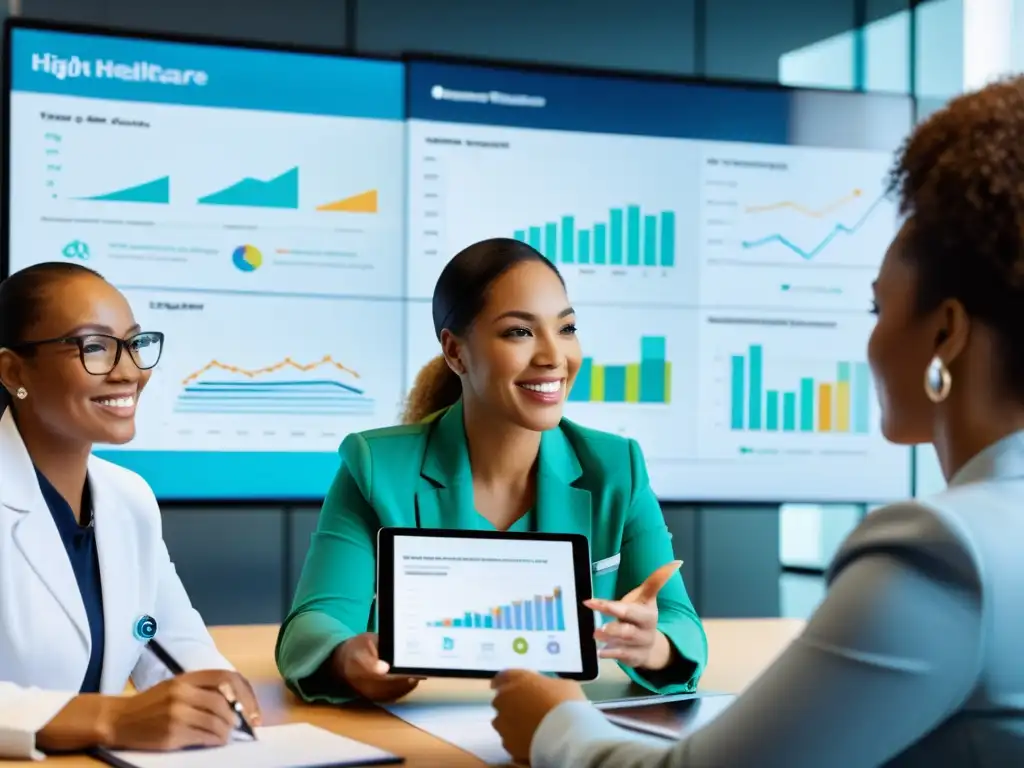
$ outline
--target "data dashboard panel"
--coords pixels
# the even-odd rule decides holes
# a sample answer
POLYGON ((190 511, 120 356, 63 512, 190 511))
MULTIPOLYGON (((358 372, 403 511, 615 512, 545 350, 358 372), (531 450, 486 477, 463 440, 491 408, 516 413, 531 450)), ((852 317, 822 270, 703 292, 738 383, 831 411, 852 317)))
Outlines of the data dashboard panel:
POLYGON ((890 500, 910 493, 910 455, 883 438, 865 350, 873 324, 871 284, 898 225, 897 211, 886 193, 891 156, 911 124, 908 99, 556 73, 501 66, 413 60, 407 71, 409 371, 415 371, 438 351, 429 309, 434 284, 447 259, 466 246, 489 237, 514 237, 541 252, 564 276, 584 355, 565 413, 584 425, 634 438, 644 450, 652 485, 660 498, 680 500, 890 500))
POLYGON ((456 252, 481 239, 509 236, 532 246, 560 270, 575 312, 583 356, 564 411, 575 422, 638 440, 658 497, 678 501, 886 501, 910 494, 911 457, 884 440, 866 354, 872 281, 899 221, 885 190, 893 153, 911 125, 912 101, 904 97, 672 81, 410 57, 402 62, 96 31, 17 20, 8 22, 5 274, 48 260, 94 268, 124 293, 142 327, 166 333, 164 356, 138 401, 138 436, 126 445, 97 447, 98 454, 142 473, 161 499, 322 499, 338 466, 338 444, 351 432, 395 423, 418 369, 439 351, 429 304, 439 271, 456 252))
POLYGON ((396 417, 403 383, 404 261, 403 65, 392 62, 14 26, 10 31, 8 267, 11 272, 42 261, 64 261, 93 268, 126 294, 141 325, 166 333, 165 355, 139 399, 137 438, 124 446, 103 446, 97 453, 142 473, 161 499, 322 498, 338 466, 337 446, 347 433, 389 423, 396 417))

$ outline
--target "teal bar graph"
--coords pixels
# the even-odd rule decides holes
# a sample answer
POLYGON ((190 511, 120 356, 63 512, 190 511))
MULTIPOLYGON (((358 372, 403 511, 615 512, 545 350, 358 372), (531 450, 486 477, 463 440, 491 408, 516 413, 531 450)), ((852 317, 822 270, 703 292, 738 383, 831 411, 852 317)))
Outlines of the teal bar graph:
POLYGON ((598 265, 605 265, 607 262, 607 225, 603 224, 596 224, 594 228, 594 263, 598 265))
POLYGON ((605 402, 622 403, 626 401, 626 368, 623 364, 622 365, 606 366, 604 370, 605 402))
POLYGON ((820 380, 813 377, 803 376, 794 379, 795 388, 789 391, 765 387, 765 362, 763 345, 751 343, 745 355, 730 355, 730 424, 732 430, 784 432, 868 434, 870 415, 870 377, 868 365, 862 362, 839 361, 835 365, 835 376, 820 380))
POLYGON ((654 214, 644 213, 639 205, 630 205, 623 208, 609 209, 607 221, 595 223, 591 228, 580 227, 576 215, 564 215, 540 225, 526 227, 514 230, 513 236, 541 252, 552 262, 558 264, 585 264, 651 268, 670 268, 675 266, 676 221, 674 211, 664 211, 654 214))
POLYGON ((671 376, 672 364, 667 358, 667 345, 665 336, 641 336, 640 341, 640 358, 638 362, 611 364, 596 363, 592 357, 583 357, 575 382, 567 397, 570 402, 655 404, 669 404, 671 396, 671 376))
POLYGON ((648 215, 644 217, 644 236, 643 240, 644 250, 644 266, 653 267, 657 266, 657 249, 658 245, 657 234, 657 217, 653 215, 648 215))
POLYGON ((623 265, 623 213, 622 209, 613 209, 610 213, 611 265, 623 265))
POLYGON ((427 622, 427 626, 436 627, 452 627, 472 629, 491 629, 540 631, 544 632, 565 631, 565 612, 561 587, 555 587, 550 595, 536 595, 531 599, 514 601, 479 612, 465 611, 460 615, 427 622))
POLYGON ((627 262, 629 266, 638 266, 640 262, 641 226, 641 215, 639 207, 630 205, 627 209, 627 262))
POLYGON ((299 168, 295 167, 269 180, 246 178, 228 187, 199 198, 197 202, 204 205, 226 205, 230 206, 297 209, 299 205, 299 168))
POLYGON ((559 261, 557 250, 558 236, 558 225, 554 223, 549 223, 545 225, 545 236, 543 252, 546 257, 551 261, 555 263, 559 261))
POLYGON ((575 251, 575 232, 574 217, 565 215, 562 219, 562 225, 561 238, 562 246, 561 263, 573 264, 576 258, 575 251))
POLYGON ((750 430, 760 430, 762 426, 762 357, 763 351, 761 345, 750 345, 749 350, 748 425, 750 430))
POLYGON ((870 394, 870 376, 868 363, 856 363, 853 370, 853 396, 854 432, 864 434, 869 432, 870 394))
POLYGON ((674 267, 675 263, 674 257, 675 253, 675 216, 674 212, 668 211, 661 212, 661 252, 660 257, 661 267, 668 268, 674 267))
POLYGON ((591 232, 587 230, 578 231, 578 263, 583 264, 590 264, 590 254, 591 232))
POLYGON ((802 378, 800 384, 800 431, 808 432, 814 430, 814 380, 811 378, 802 378))
POLYGON ((786 392, 783 396, 783 430, 788 432, 795 431, 796 419, 796 394, 792 392, 786 392))
POLYGON ((643 403, 665 403, 668 399, 666 388, 668 376, 667 369, 666 340, 664 336, 649 336, 641 338, 641 358, 639 374, 639 401, 643 403))
POLYGON ((766 411, 765 428, 769 431, 777 431, 779 427, 779 391, 771 390, 766 391, 766 411))
POLYGON ((745 358, 741 355, 736 355, 731 357, 731 428, 735 430, 743 430, 745 418, 745 403, 744 399, 745 383, 745 358))

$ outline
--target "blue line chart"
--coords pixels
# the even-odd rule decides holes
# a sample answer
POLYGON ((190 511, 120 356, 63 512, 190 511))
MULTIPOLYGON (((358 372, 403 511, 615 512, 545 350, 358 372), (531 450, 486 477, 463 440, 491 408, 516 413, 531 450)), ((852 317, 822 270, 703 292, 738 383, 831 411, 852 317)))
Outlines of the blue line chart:
POLYGON ((819 243, 812 248, 808 249, 803 248, 781 233, 774 233, 758 239, 741 241, 742 248, 749 250, 755 249, 777 243, 792 251, 806 260, 812 260, 823 252, 839 235, 851 235, 856 233, 868 220, 874 212, 886 198, 882 196, 875 200, 872 204, 853 225, 838 223, 832 229, 819 243))

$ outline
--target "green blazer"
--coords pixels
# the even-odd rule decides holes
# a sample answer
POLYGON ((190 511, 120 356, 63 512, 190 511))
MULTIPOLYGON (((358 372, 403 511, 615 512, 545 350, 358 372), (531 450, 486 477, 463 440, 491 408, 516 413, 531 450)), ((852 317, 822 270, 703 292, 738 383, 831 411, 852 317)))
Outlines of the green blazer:
MULTIPOLYGON (((411 527, 494 530, 490 523, 475 511, 471 470, 461 402, 420 423, 379 429, 348 435, 340 446, 341 466, 324 502, 289 615, 280 628, 275 659, 285 682, 306 701, 344 702, 354 696, 318 671, 337 645, 356 634, 376 630, 374 610, 376 533, 380 527, 411 527)), ((510 530, 583 533, 589 538, 594 565, 593 582, 595 597, 617 600, 638 585, 658 567, 675 559, 660 506, 651 488, 641 450, 634 440, 585 428, 563 418, 558 428, 542 433, 535 507, 510 530)), ((706 635, 677 572, 658 595, 659 627, 687 663, 658 673, 653 680, 626 666, 622 668, 637 683, 659 694, 694 691, 707 659, 706 635)))

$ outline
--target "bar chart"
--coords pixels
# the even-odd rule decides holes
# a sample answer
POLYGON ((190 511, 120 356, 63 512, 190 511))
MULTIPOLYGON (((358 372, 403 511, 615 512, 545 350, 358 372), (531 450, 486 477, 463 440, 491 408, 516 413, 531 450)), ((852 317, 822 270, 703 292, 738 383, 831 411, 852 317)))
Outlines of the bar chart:
POLYGON ((450 617, 428 622, 427 626, 462 628, 531 631, 564 632, 566 628, 562 592, 561 587, 555 587, 550 595, 535 595, 532 599, 514 600, 509 603, 491 607, 481 611, 467 611, 460 616, 450 617))
POLYGON ((764 387, 764 350, 761 344, 751 344, 745 354, 731 355, 730 424, 731 430, 833 433, 868 434, 870 419, 870 375, 867 363, 843 361, 836 363, 834 377, 829 380, 819 380, 813 377, 800 376, 791 389, 783 390, 764 387))
POLYGON ((567 397, 570 402, 657 404, 669 404, 671 391, 671 362, 666 359, 666 338, 662 336, 641 336, 639 362, 622 364, 599 364, 591 357, 584 358, 572 389, 567 397))
POLYGON ((565 215, 556 220, 515 230, 513 237, 530 245, 556 264, 622 267, 650 267, 670 268, 675 266, 675 242, 676 220, 674 211, 664 211, 654 214, 643 212, 640 205, 628 205, 624 207, 610 209, 607 220, 588 227, 578 228, 575 216, 565 215))

